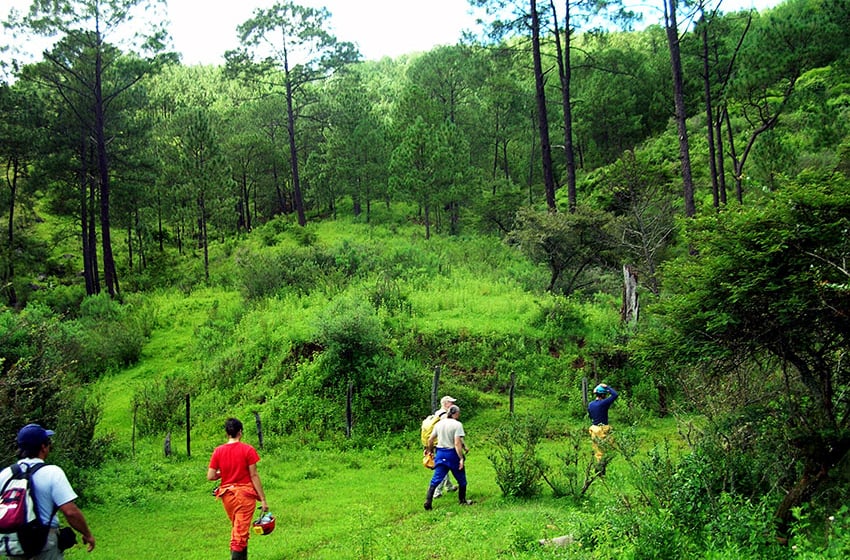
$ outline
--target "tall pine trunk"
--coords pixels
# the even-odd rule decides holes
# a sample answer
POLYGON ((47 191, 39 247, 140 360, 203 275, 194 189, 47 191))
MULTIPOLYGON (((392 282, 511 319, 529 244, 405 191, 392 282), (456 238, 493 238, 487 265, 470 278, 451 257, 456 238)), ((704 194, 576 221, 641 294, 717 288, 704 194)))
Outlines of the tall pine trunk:
POLYGON ((549 130, 545 91, 545 79, 542 67, 542 62, 540 46, 540 27, 539 16, 535 0, 531 0, 532 44, 536 93, 538 126, 541 143, 541 150, 543 170, 543 174, 547 205, 551 212, 556 210, 555 195, 555 185, 549 135, 549 130))
POLYGON ((684 82, 676 15, 677 0, 665 0, 665 27, 670 53, 673 83, 675 111, 679 140, 681 171, 683 183, 683 194, 686 217, 695 217, 694 187, 692 176, 686 120, 687 118, 684 99, 684 82))

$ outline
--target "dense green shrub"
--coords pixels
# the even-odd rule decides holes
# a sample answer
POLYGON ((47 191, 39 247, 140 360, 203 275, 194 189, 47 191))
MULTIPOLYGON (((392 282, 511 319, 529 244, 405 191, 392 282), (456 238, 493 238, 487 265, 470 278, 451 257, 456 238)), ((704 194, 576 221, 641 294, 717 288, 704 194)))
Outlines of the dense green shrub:
POLYGON ((65 388, 59 398, 62 404, 55 429, 56 433, 54 439, 55 445, 51 454, 50 461, 62 466, 78 494, 85 496, 99 467, 106 461, 116 456, 115 436, 111 433, 97 434, 98 425, 101 421, 103 409, 100 401, 90 395, 84 390, 73 388, 65 388))
POLYGON ((634 548, 632 558, 636 560, 676 560, 693 557, 697 550, 693 542, 682 532, 675 530, 675 522, 674 515, 666 509, 646 512, 633 518, 632 540, 634 548))
POLYGON ((562 451, 556 453, 556 462, 547 464, 543 478, 552 490, 556 498, 568 498, 576 502, 586 495, 593 481, 598 479, 597 472, 593 469, 594 463, 592 455, 586 452, 587 433, 581 430, 569 430, 565 435, 566 444, 561 446, 562 451))
POLYGON ((387 275, 381 275, 367 293, 367 297, 372 306, 379 310, 385 310, 389 315, 404 314, 410 314, 412 307, 408 295, 408 291, 401 282, 387 275))
POLYGON ((241 290, 247 299, 254 300, 278 294, 285 289, 301 294, 309 293, 315 285, 315 279, 322 273, 311 257, 311 251, 302 249, 284 252, 274 249, 269 249, 262 251, 256 251, 246 250, 238 251, 236 257, 240 273, 240 284, 241 290))
POLYGON ((98 402, 77 387, 69 375, 73 365, 65 352, 67 348, 62 343, 65 326, 57 315, 44 306, 31 305, 19 314, 8 311, 0 312, 0 389, 0 425, 4 426, 3 441, 9 442, 0 453, 7 463, 15 453, 14 444, 16 431, 26 423, 37 422, 56 431, 56 452, 53 459, 72 471, 84 471, 101 463, 109 445, 110 436, 96 437, 94 432, 101 417, 101 408, 98 402))
MULTIPOLYGON (((421 420, 417 412, 423 401, 423 395, 428 395, 429 377, 418 370, 416 364, 388 355, 381 355, 367 361, 357 373, 358 383, 352 386, 352 439, 362 435, 380 436, 409 429, 421 420)), ((346 427, 347 386, 343 375, 333 375, 322 358, 312 362, 303 362, 297 368, 290 383, 269 402, 271 423, 274 431, 283 434, 294 434, 303 439, 308 432, 312 438, 338 441, 345 435, 346 427)), ((360 440, 364 444, 373 444, 375 440, 360 440)))
POLYGON ((62 353, 74 363, 73 370, 80 380, 84 382, 92 381, 107 371, 130 365, 138 361, 144 344, 152 327, 153 319, 150 307, 142 304, 134 305, 123 305, 104 294, 86 297, 80 305, 79 319, 62 322, 54 334, 55 342, 60 348, 62 353))
POLYGON ((555 348, 563 348, 568 341, 574 343, 583 343, 587 330, 585 311, 582 305, 572 298, 557 296, 542 302, 535 317, 530 325, 540 330, 545 340, 548 339, 555 348))
POLYGON ((827 516, 825 520, 816 520, 811 507, 802 507, 794 510, 795 521, 792 530, 792 537, 789 544, 795 558, 800 558, 805 560, 836 559, 844 559, 850 557, 850 507, 842 505, 835 514, 827 516))
POLYGON ((0 423, 3 427, 5 446, 2 453, 4 457, 12 457, 15 451, 13 442, 18 429, 29 422, 39 422, 49 426, 55 426, 63 405, 59 395, 68 382, 69 359, 56 343, 56 333, 61 330, 61 319, 44 305, 35 305, 25 308, 20 314, 9 311, 0 312, 0 423))
POLYGON ((370 271, 378 267, 371 252, 364 246, 344 241, 338 247, 324 248, 312 243, 303 244, 295 248, 263 248, 259 250, 242 248, 236 251, 237 281, 243 294, 249 299, 254 300, 284 293, 304 295, 319 291, 333 295, 342 291, 364 271, 370 271))
POLYGON ((529 416, 524 417, 512 417, 497 428, 489 438, 489 442, 495 449, 494 455, 490 458, 496 474, 496 481, 504 496, 525 498, 537 495, 540 490, 541 482, 545 469, 545 465, 538 455, 537 446, 545 433, 546 420, 529 416))
POLYGON ((83 300, 86 296, 85 287, 79 284, 74 284, 68 285, 61 284, 48 288, 35 290, 31 292, 27 298, 28 304, 41 304, 49 307, 58 314, 67 317, 75 317, 83 300))
POLYGON ((136 427, 140 436, 146 436, 166 434, 175 428, 185 426, 185 397, 194 393, 194 385, 188 378, 176 375, 169 375, 161 379, 151 380, 134 393, 132 403, 136 427))

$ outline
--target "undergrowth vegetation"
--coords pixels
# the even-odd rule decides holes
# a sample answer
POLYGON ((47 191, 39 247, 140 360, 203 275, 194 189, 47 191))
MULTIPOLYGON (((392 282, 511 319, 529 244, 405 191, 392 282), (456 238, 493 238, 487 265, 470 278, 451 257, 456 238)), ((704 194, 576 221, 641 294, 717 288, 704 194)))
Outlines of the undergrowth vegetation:
MULTIPOLYGON (((164 288, 114 301, 104 296, 84 299, 75 311, 64 314, 42 303, 0 315, 5 380, 3 418, 11 426, 34 416, 58 428, 55 461, 66 467, 97 536, 99 558, 207 558, 226 550, 227 523, 204 478, 209 453, 223 439, 222 420, 234 414, 249 426, 247 440, 261 449, 260 473, 280 529, 268 537, 252 539, 251 558, 406 558, 471 556, 493 558, 742 558, 838 557, 847 548, 847 511, 832 507, 846 496, 837 493, 795 512, 795 525, 785 544, 777 541, 771 516, 780 495, 772 489, 792 483, 760 439, 784 437, 768 402, 747 416, 732 416, 659 391, 659 378, 644 375, 629 346, 630 328, 620 323, 619 299, 598 291, 566 298, 539 291, 548 274, 491 238, 423 240, 397 226, 392 233, 357 224, 312 224, 306 231, 273 221, 239 244, 211 254, 214 280, 209 286, 164 288), (439 373, 439 393, 458 397, 471 448, 468 472, 473 508, 459 509, 452 493, 436 501, 433 513, 421 509, 430 472, 419 465, 418 423, 428 412, 434 374, 439 373), (623 392, 611 412, 615 431, 601 466, 591 454, 582 387, 605 380, 623 392)), ((83 557, 75 548, 66 557, 83 557)))

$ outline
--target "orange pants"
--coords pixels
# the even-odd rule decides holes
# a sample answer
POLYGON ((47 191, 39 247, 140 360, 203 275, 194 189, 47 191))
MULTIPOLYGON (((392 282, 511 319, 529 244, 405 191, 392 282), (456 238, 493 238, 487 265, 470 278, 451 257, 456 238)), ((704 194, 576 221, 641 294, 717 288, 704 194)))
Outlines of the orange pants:
POLYGON ((591 425, 589 431, 596 460, 599 461, 603 458, 603 446, 602 442, 607 438, 611 430, 611 425, 591 425))
POLYGON ((231 551, 242 551, 247 548, 255 507, 259 498, 252 484, 241 485, 231 485, 220 488, 218 496, 222 501, 225 510, 232 524, 230 547, 231 551))

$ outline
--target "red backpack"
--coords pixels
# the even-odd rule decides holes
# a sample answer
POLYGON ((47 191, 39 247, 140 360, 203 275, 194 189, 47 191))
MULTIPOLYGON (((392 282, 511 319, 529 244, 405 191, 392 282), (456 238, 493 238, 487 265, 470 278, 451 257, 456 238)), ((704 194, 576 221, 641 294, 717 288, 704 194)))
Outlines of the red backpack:
POLYGON ((46 464, 38 463, 30 465, 25 469, 17 462, 9 467, 11 475, 0 491, 0 553, 8 556, 33 555, 43 550, 49 531, 49 524, 43 524, 38 514, 38 507, 32 484, 32 475, 46 464))

